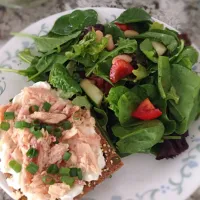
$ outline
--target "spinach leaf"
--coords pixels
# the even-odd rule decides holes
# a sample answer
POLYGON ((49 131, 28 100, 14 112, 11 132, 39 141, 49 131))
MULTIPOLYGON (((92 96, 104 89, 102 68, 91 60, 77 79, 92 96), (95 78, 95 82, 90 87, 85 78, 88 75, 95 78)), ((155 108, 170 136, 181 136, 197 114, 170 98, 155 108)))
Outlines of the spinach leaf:
POLYGON ((169 62, 169 57, 159 56, 158 61, 158 87, 160 94, 163 99, 173 99, 177 104, 179 100, 179 96, 177 96, 176 91, 171 82, 171 68, 169 62))
POLYGON ((108 121, 108 117, 105 111, 99 108, 95 107, 94 106, 95 117, 98 121, 101 126, 104 127, 107 125, 108 121))
POLYGON ((80 10, 76 10, 74 11, 70 14, 65 15, 58 18, 53 27, 51 30, 51 32, 52 32, 59 35, 69 35, 73 33, 74 31, 81 30, 85 27, 89 26, 94 25, 97 23, 97 19, 98 15, 96 11, 91 9, 87 10, 83 10, 85 11, 80 10))
POLYGON ((85 68, 86 72, 86 76, 88 76, 95 71, 99 64, 110 58, 113 58, 119 54, 124 53, 131 53, 135 52, 137 48, 137 44, 136 40, 133 40, 120 38, 117 44, 117 48, 109 52, 107 51, 102 51, 99 56, 99 58, 94 66, 90 67, 85 66, 87 67, 85 68))
POLYGON ((31 64, 31 63, 35 57, 35 56, 32 55, 30 49, 24 49, 23 51, 19 52, 19 54, 18 55, 21 60, 29 64, 31 64))
POLYGON ((151 24, 150 29, 151 30, 157 29, 164 30, 164 25, 157 22, 153 22, 153 24, 151 24))
POLYGON ((187 131, 190 124, 196 117, 198 113, 200 85, 200 77, 194 72, 190 70, 189 69, 177 64, 174 64, 172 68, 171 75, 171 77, 172 83, 175 88, 177 93, 180 97, 178 104, 176 104, 170 100, 170 111, 172 115, 177 122, 177 126, 176 131, 178 134, 182 134, 186 132, 187 131))
POLYGON ((149 73, 145 67, 139 64, 138 65, 138 69, 132 71, 132 72, 136 77, 134 80, 134 82, 136 82, 147 77, 149 74, 149 73))
POLYGON ((118 116, 120 124, 124 126, 128 126, 129 125, 135 121, 137 121, 131 115, 133 111, 137 108, 141 101, 141 100, 134 92, 130 91, 128 91, 119 98, 118 103, 119 114, 118 116))
POLYGON ((154 49, 151 41, 147 38, 148 39, 146 39, 142 42, 140 44, 140 50, 145 54, 148 59, 155 63, 159 62, 158 61, 158 58, 156 56, 157 53, 156 53, 155 49, 154 49))
POLYGON ((29 80, 33 80, 34 79, 43 73, 49 72, 53 66, 55 62, 56 63, 63 64, 67 61, 67 58, 65 56, 57 54, 49 54, 51 55, 44 56, 40 58, 37 62, 36 64, 35 62, 35 68, 37 71, 38 72, 33 75, 34 76, 29 77, 29 80))
POLYGON ((154 103, 154 105, 162 111, 162 114, 160 118, 159 116, 159 120, 164 124, 165 129, 165 133, 163 134, 168 135, 169 135, 175 132, 176 128, 176 121, 174 120, 169 119, 168 115, 167 114, 167 100, 165 100, 161 98, 158 97, 153 103, 154 103))
POLYGON ((125 128, 119 125, 115 125, 112 129, 115 136, 119 137, 119 141, 116 143, 117 145, 118 150, 122 153, 132 153, 143 152, 149 149, 156 144, 161 141, 162 137, 164 133, 164 127, 162 123, 158 120, 152 120, 150 121, 144 121, 140 124, 136 126, 125 128))
POLYGON ((159 55, 158 64, 158 87, 160 94, 163 99, 166 99, 167 98, 167 94, 170 90, 171 86, 171 75, 170 77, 171 71, 169 62, 169 58, 168 57, 160 56, 159 55))
POLYGON ((121 29, 117 28, 119 27, 117 26, 113 23, 108 23, 110 24, 106 24, 104 25, 105 29, 104 31, 105 33, 106 34, 111 34, 113 37, 114 42, 116 43, 119 39, 120 38, 125 38, 124 33, 121 29))
POLYGON ((138 22, 151 21, 151 17, 147 12, 140 8, 130 8, 128 9, 121 14, 115 21, 120 23, 125 24, 129 23, 138 22))
MULTIPOLYGON (((151 40, 160 42, 164 44, 171 53, 173 53, 176 49, 178 45, 178 42, 174 36, 166 34, 167 33, 163 33, 155 32, 155 30, 154 30, 144 33, 138 35, 133 38, 138 39, 136 38, 141 39, 145 39, 147 38, 151 40)), ((161 31, 160 29, 159 31, 161 31)))
POLYGON ((109 104, 109 108, 114 111, 115 115, 118 116, 119 114, 118 102, 121 96, 130 90, 124 86, 118 86, 116 87, 112 87, 109 92, 107 99, 107 100, 109 104))
POLYGON ((158 99, 159 96, 158 91, 156 86, 152 84, 142 84, 144 85, 140 85, 140 89, 141 88, 145 90, 144 94, 145 92, 145 96, 142 100, 148 97, 151 101, 156 101, 154 100, 158 99))
POLYGON ((191 46, 187 47, 185 47, 182 52, 181 52, 177 58, 174 62, 175 63, 179 64, 189 69, 192 69, 192 67, 198 60, 199 55, 197 51, 191 46))
POLYGON ((73 94, 77 94, 82 92, 82 91, 79 84, 71 77, 66 69, 63 65, 55 63, 50 72, 49 80, 50 84, 54 86, 54 87, 59 89, 65 93, 68 94, 70 94, 70 96, 73 96, 73 94))
POLYGON ((72 100, 72 104, 76 105, 80 107, 84 107, 88 109, 90 109, 92 106, 87 97, 88 96, 77 96, 72 100))
POLYGON ((76 38, 80 36, 81 31, 78 31, 69 35, 63 36, 52 37, 44 36, 40 37, 40 36, 31 35, 23 33, 17 33, 13 35, 19 36, 32 38, 35 42, 36 48, 37 46, 38 51, 43 52, 47 52, 59 47, 61 45, 71 40, 76 38))
POLYGON ((170 62, 172 62, 180 55, 184 48, 184 43, 185 45, 184 40, 179 40, 182 42, 180 44, 177 48, 177 53, 170 58, 170 62))

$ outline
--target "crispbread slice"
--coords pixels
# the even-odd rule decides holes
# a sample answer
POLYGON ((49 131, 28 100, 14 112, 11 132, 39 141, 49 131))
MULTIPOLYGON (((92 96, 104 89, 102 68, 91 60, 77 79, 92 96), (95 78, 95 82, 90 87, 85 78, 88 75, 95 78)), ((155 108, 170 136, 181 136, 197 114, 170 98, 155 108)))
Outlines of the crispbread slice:
POLYGON ((123 166, 123 162, 122 162, 120 157, 119 156, 115 151, 108 143, 107 141, 102 135, 98 129, 96 129, 101 138, 101 147, 106 161, 106 165, 104 169, 102 170, 102 174, 97 181, 95 181, 87 182, 87 183, 84 187, 83 191, 81 194, 74 198, 74 200, 79 200, 86 194, 92 190, 98 185, 102 182, 107 178, 110 178, 114 172, 115 173, 118 170, 123 166))

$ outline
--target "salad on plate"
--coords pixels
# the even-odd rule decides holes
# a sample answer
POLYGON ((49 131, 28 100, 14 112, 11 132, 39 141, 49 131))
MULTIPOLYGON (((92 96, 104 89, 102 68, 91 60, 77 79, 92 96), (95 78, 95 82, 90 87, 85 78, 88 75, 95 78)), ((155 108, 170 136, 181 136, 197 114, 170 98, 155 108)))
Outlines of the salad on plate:
MULTIPOLYGON (((28 169, 34 179, 41 178, 48 194, 46 198, 50 199, 48 191, 50 187, 56 187, 60 180, 65 185, 57 187, 65 190, 61 196, 55 196, 54 189, 51 199, 60 198, 78 184, 82 184, 82 191, 85 183, 95 180, 99 180, 107 163, 101 167, 97 165, 95 179, 87 179, 87 174, 91 164, 84 165, 76 159, 75 168, 72 168, 71 160, 65 162, 64 167, 68 169, 68 174, 61 174, 64 154, 73 155, 67 151, 75 151, 75 156, 79 156, 81 151, 83 159, 85 148, 80 150, 79 144, 88 144, 90 148, 101 149, 101 140, 106 140, 118 161, 110 174, 106 174, 104 178, 106 178, 123 165, 115 151, 122 157, 137 153, 155 154, 156 159, 173 158, 188 148, 187 139, 189 126, 198 116, 200 112, 200 77, 191 69, 198 60, 198 52, 191 44, 186 35, 167 28, 162 24, 154 21, 149 14, 139 8, 129 8, 113 21, 105 24, 99 24, 97 11, 91 9, 87 10, 76 10, 57 19, 52 28, 47 34, 41 36, 24 33, 12 33, 17 36, 30 38, 34 40, 34 47, 19 52, 19 58, 28 65, 27 69, 19 70, 0 68, 1 71, 14 72, 26 77, 35 83, 32 87, 23 89, 22 93, 33 90, 33 96, 16 96, 9 105, 20 104, 20 110, 16 107, 11 112, 7 104, 1 111, 1 128, 3 133, 11 131, 10 135, 19 133, 15 129, 26 129, 30 129, 27 134, 32 134, 35 138, 29 142, 31 147, 26 154, 27 158, 23 158, 23 162, 17 159, 10 160, 10 153, 4 163, 8 168, 27 171, 27 168, 36 171, 34 176, 28 169), (58 145, 63 145, 63 151, 54 163, 50 157, 51 153, 39 152, 38 145, 42 140, 37 138, 39 133, 46 137, 50 150, 58 145), (95 139, 87 138, 88 129, 75 126, 81 121, 86 126, 91 126, 96 135, 95 139), (48 168, 37 163, 40 156, 49 155, 46 165, 51 164, 48 168), (49 167, 56 172, 53 176, 48 174, 49 167), (70 105, 75 111, 64 110, 70 105), (26 160, 31 161, 32 166, 27 165, 26 160), (48 90, 48 95, 39 93, 48 90), (52 136, 55 141, 49 141, 52 136), (67 131, 66 142, 64 137, 67 131), (63 175, 69 178, 64 180, 63 175), (46 112, 45 107, 50 107, 46 112), (69 130, 65 130, 65 124, 69 130), (94 127, 98 128, 96 132, 94 127), (32 157, 28 156, 29 152, 32 157), (50 126, 52 130, 48 130, 50 126), (79 177, 81 173, 81 181, 79 177)), ((23 149, 26 142, 22 143, 16 139, 17 148, 24 153, 27 148, 23 149)), ((84 163, 92 163, 90 155, 84 163)), ((93 149, 97 154, 101 154, 104 161, 105 155, 93 149)), ((5 137, 2 143, 8 143, 5 137)), ((3 157, 8 152, 2 151, 3 157)), ((20 183, 19 189, 25 187, 20 183)), ((72 199, 79 194, 68 197, 72 199)), ((25 195, 28 199, 33 197, 25 195)), ((93 155, 96 159, 97 155, 93 155)))

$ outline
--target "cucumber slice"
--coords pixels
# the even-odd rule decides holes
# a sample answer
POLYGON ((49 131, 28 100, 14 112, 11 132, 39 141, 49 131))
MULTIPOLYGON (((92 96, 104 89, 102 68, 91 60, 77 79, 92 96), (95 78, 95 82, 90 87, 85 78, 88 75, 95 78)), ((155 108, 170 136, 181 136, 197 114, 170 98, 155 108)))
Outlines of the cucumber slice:
POLYGON ((159 56, 161 56, 165 53, 167 49, 162 43, 154 41, 152 41, 152 45, 153 47, 156 51, 159 56))
POLYGON ((94 102, 96 106, 100 106, 103 98, 103 94, 101 90, 89 80, 87 79, 83 79, 80 84, 81 87, 92 101, 94 102))

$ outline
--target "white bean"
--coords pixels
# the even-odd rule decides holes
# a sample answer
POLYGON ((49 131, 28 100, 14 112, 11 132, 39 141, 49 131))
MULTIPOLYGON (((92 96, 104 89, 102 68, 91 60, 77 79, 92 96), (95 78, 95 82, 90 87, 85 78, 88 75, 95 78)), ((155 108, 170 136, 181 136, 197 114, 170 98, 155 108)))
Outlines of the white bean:
POLYGON ((108 42, 106 47, 108 51, 109 50, 110 51, 114 49, 115 47, 113 40, 113 38, 111 34, 108 34, 104 37, 108 38, 108 42))
POLYGON ((119 55, 113 58, 112 63, 113 65, 116 61, 116 60, 120 59, 130 63, 131 61, 132 63, 132 59, 131 56, 124 54, 120 55, 119 55))
POLYGON ((132 30, 128 30, 124 31, 124 33, 125 37, 130 38, 138 35, 140 34, 136 31, 132 30))
POLYGON ((103 32, 99 30, 97 30, 96 33, 96 41, 99 42, 100 42, 103 37, 103 32))

